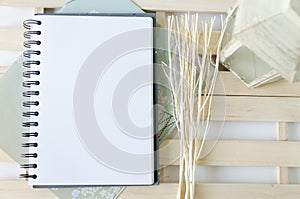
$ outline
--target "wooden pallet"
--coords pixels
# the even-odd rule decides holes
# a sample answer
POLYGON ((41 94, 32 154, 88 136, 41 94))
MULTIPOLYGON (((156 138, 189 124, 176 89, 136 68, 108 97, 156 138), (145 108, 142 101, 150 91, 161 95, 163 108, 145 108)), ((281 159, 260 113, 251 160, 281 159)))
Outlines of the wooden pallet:
MULTIPOLYGON (((292 142, 288 141, 287 136, 288 131, 287 126, 288 122, 300 122, 300 83, 290 84, 284 81, 281 81, 255 89, 248 89, 229 72, 221 72, 220 75, 222 77, 226 91, 227 110, 226 121, 252 121, 277 122, 277 141, 246 141, 232 140, 220 141, 213 152, 206 158, 198 162, 199 165, 218 166, 272 166, 278 168, 278 184, 197 184, 196 194, 199 198, 206 199, 238 199, 242 198, 249 199, 300 199, 300 185, 288 184, 288 167, 300 167, 300 142, 292 142)), ((135 0, 136 3, 147 10, 174 11, 180 11, 189 10, 207 12, 224 12, 228 8, 234 4, 236 0, 202 0, 198 1, 194 0, 183 1, 175 0, 157 1, 135 0)), ((177 179, 176 173, 168 172, 168 170, 178 166, 178 161, 174 161, 172 165, 163 169, 161 179, 162 183, 158 186, 148 187, 128 187, 120 197, 122 199, 128 199, 153 198, 166 199, 175 198, 178 184, 173 182, 177 179)), ((48 199, 58 199, 49 190, 34 190, 27 186, 25 181, 17 181, 15 182, 0 182, 0 197, 8 199, 22 198, 25 199, 43 198, 48 199)), ((17 26, 9 27, 0 27, 0 50, 22 50, 22 26, 17 26)), ((0 0, 0 6, 23 6, 36 7, 37 12, 43 11, 43 7, 59 7, 66 1, 62 0, 0 0)), ((161 153, 160 160, 163 167, 168 163, 170 158, 175 157, 178 153, 178 146, 174 141, 161 153)), ((0 162, 13 161, 0 150, 0 162)), ((165 13, 160 12, 158 16, 158 20, 164 21, 165 13)), ((0 67, 0 74, 6 70, 7 66, 0 67)), ((171 140, 166 140, 163 146, 168 144, 171 140)), ((225 95, 221 91, 218 95, 225 95)))
MULTIPOLYGON (((196 194, 199 198, 206 199, 238 199, 242 198, 251 199, 274 199, 278 198, 298 199, 300 196, 300 185, 296 185, 288 184, 288 167, 300 167, 300 142, 292 142, 288 141, 288 131, 287 126, 288 122, 299 122, 300 98, 300 83, 290 84, 284 81, 281 81, 255 89, 251 89, 247 88, 229 72, 221 72, 220 74, 223 79, 227 96, 225 96, 227 110, 226 121, 252 121, 273 122, 277 122, 277 141, 252 141, 230 140, 220 140, 211 154, 204 159, 198 162, 199 165, 212 166, 257 166, 278 167, 278 184, 197 184, 196 194)), ((162 181, 161 185, 154 187, 128 187, 120 197, 122 199, 129 198, 133 199, 137 198, 175 198, 178 184, 174 183, 178 179, 177 169, 179 162, 175 161, 179 154, 178 140, 167 140, 161 145, 164 149, 160 154, 160 162, 163 167, 172 162, 171 166, 165 167, 162 172, 162 181)))
MULTIPOLYGON (((251 199, 279 199, 283 198, 294 199, 300 198, 300 185, 296 184, 288 184, 288 167, 300 167, 300 142, 292 142, 288 141, 288 122, 300 122, 300 83, 290 84, 284 80, 254 89, 246 88, 243 83, 228 72, 220 72, 220 76, 224 83, 226 94, 225 96, 220 83, 217 87, 217 101, 226 100, 226 121, 242 121, 273 122, 277 123, 277 137, 277 141, 253 141, 231 140, 220 140, 211 154, 204 159, 197 162, 198 165, 213 166, 234 166, 277 167, 277 184, 231 184, 227 183, 217 184, 197 184, 196 193, 196 198, 209 199, 238 199, 242 198, 251 199)), ((161 175, 161 185, 152 187, 130 187, 125 190, 120 199, 156 198, 163 199, 176 198, 178 183, 178 169, 179 161, 175 159, 179 156, 178 140, 166 140, 162 145, 163 149, 160 154, 160 163, 162 168, 161 175)), ((144 9, 152 11, 157 11, 157 21, 165 27, 166 21, 166 17, 174 12, 190 11, 223 13, 237 1, 235 0, 228 0, 224 1, 218 0, 209 1, 201 0, 200 1, 190 0, 184 1, 176 0, 159 1, 133 0, 144 9)), ((218 109, 218 105, 224 105, 221 103, 216 103, 216 109, 218 109)), ((223 119, 218 117, 214 119, 223 119)))

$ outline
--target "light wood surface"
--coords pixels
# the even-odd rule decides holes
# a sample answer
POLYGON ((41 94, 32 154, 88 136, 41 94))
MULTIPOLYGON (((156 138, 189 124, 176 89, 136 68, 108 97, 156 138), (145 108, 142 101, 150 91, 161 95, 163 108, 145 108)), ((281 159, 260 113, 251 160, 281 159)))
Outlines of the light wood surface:
POLYGON ((224 87, 226 95, 243 96, 281 96, 296 97, 300 97, 300 82, 296 82, 292 84, 286 81, 287 80, 282 80, 253 89, 254 88, 248 88, 237 78, 231 73, 229 72, 220 72, 220 75, 216 86, 216 90, 215 94, 224 95, 224 87))
POLYGON ((23 35, 24 29, 20 26, 0 26, 0 50, 9 50, 14 51, 14 50, 18 51, 22 51, 23 49, 23 40, 24 42, 23 35))
POLYGON ((44 13, 45 9, 43 7, 39 7, 34 9, 34 13, 37 14, 44 13))
POLYGON ((68 1, 66 0, 0 0, 0 6, 14 6, 31 7, 43 7, 50 8, 61 7, 68 1))
MULTIPOLYGON (((196 162, 201 165, 220 166, 263 166, 296 167, 300 167, 300 142, 270 141, 241 141, 237 140, 233 141, 218 141, 214 149, 207 157, 203 159, 196 162)), ((166 140, 160 148, 160 165, 179 165, 179 140, 166 140)))
MULTIPOLYGON (((259 184, 196 184, 196 198, 207 199, 299 199, 300 193, 300 185, 293 185, 259 184)), ((177 188, 178 184, 172 184, 164 183, 158 186, 148 187, 127 187, 118 199, 151 199, 155 198, 164 199, 169 199, 176 198, 177 188)))
POLYGON ((0 181, 0 197, 4 199, 58 199, 58 197, 54 195, 54 194, 47 189, 33 189, 29 186, 27 181, 0 181))
MULTIPOLYGON (((278 122, 277 125, 277 140, 285 142, 284 141, 288 142, 288 123, 282 122, 278 122)), ((289 180, 288 167, 278 167, 277 170, 277 183, 282 184, 288 184, 289 180)))
POLYGON ((180 12, 184 11, 185 12, 189 11, 206 12, 204 13, 213 12, 225 12, 238 1, 236 0, 184 0, 186 1, 178 0, 150 0, 152 1, 146 0, 133 0, 139 7, 145 10, 158 11, 176 12, 180 12))
POLYGON ((224 120, 224 115, 225 115, 225 120, 230 121, 264 121, 275 122, 279 121, 288 122, 299 122, 300 120, 300 102, 300 98, 290 97, 262 97, 240 96, 215 96, 213 100, 213 107, 215 111, 212 117, 213 120, 224 120), (226 108, 226 115, 224 112, 224 105, 226 108))

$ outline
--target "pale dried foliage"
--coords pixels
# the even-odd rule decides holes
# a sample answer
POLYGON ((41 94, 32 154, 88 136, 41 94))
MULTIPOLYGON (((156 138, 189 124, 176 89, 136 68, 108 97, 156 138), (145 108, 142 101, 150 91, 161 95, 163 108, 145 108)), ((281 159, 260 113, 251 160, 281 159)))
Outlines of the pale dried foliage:
POLYGON ((188 14, 178 17, 172 15, 168 17, 168 64, 163 63, 168 70, 164 70, 168 79, 172 95, 173 110, 180 141, 180 150, 181 154, 180 158, 179 183, 177 198, 191 199, 195 198, 195 185, 196 163, 200 156, 204 146, 208 131, 209 123, 211 116, 213 92, 215 87, 219 65, 219 53, 226 24, 223 24, 217 47, 217 52, 215 60, 209 50, 211 45, 211 39, 215 18, 212 18, 209 23, 198 20, 198 14, 188 14))

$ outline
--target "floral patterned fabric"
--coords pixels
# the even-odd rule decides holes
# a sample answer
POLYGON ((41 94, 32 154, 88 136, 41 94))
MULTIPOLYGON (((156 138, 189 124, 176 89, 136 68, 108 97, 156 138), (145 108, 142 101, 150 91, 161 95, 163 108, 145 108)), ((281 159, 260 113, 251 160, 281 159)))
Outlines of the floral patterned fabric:
POLYGON ((55 194, 61 199, 115 199, 122 193, 125 188, 126 187, 86 187, 82 188, 78 187, 79 188, 54 188, 50 190, 55 194))

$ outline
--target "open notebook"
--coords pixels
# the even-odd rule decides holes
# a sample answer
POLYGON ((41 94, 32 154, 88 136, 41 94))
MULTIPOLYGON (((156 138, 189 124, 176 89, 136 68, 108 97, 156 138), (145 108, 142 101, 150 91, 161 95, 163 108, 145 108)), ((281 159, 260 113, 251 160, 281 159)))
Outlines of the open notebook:
POLYGON ((23 115, 25 119, 23 136, 27 139, 23 145, 29 148, 29 152, 22 156, 29 158, 29 163, 21 166, 28 168, 29 173, 20 176, 29 179, 29 183, 36 187, 45 186, 118 185, 152 185, 157 181, 156 162, 156 143, 153 107, 153 27, 154 21, 151 16, 122 16, 36 15, 34 19, 25 21, 24 25, 28 30, 24 34, 27 39, 24 44, 29 49, 24 52, 24 85, 26 89, 23 94, 25 98, 23 105, 28 109, 23 115))

